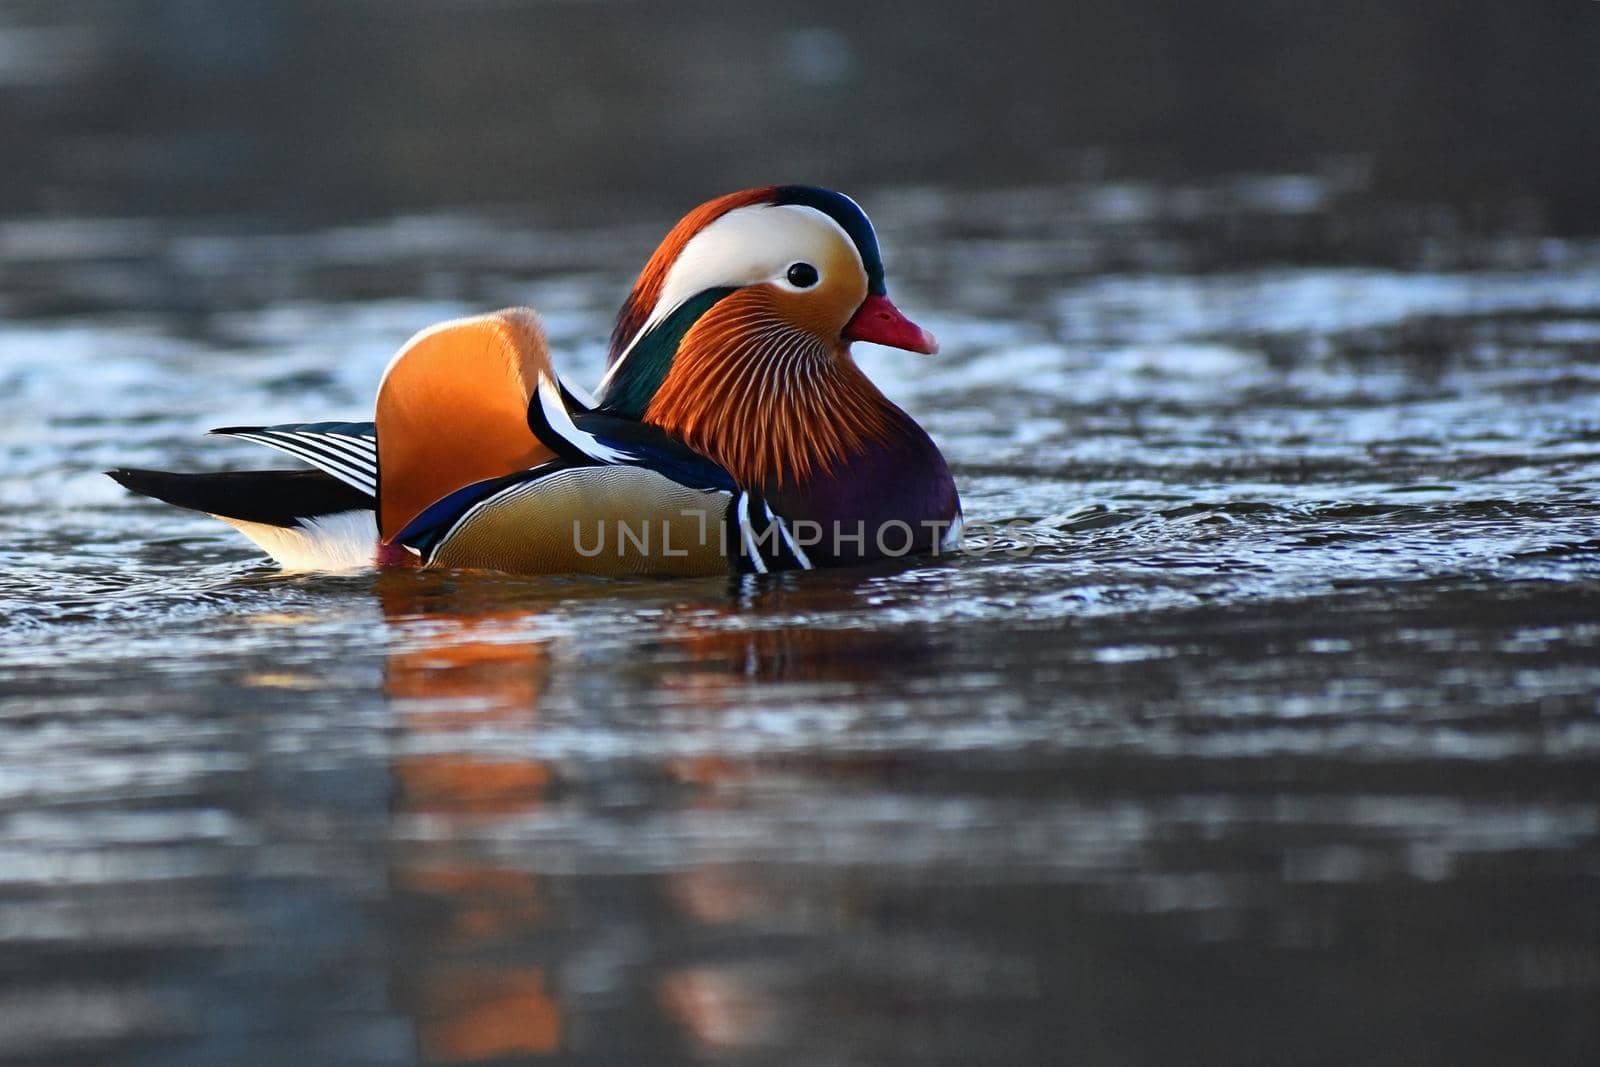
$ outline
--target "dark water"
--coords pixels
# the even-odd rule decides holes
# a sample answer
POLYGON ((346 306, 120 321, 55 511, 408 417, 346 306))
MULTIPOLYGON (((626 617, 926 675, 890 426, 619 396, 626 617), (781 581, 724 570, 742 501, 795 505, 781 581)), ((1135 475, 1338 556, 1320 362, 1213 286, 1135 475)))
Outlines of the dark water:
POLYGON ((11 0, 0 8, 0 205, 6 213, 267 213, 336 221, 462 203, 542 204, 551 214, 639 217, 641 204, 666 215, 722 190, 794 180, 852 189, 916 178, 980 187, 1126 174, 1196 176, 1362 165, 1387 195, 1420 203, 1447 199, 1500 219, 1550 218, 1556 232, 1600 232, 1595 98, 1600 91, 1600 9, 1588 0, 1525 5, 1495 0, 1345 0, 1317 5, 1298 0, 1090 0, 998 8, 981 0, 810 0, 806 2, 680 0, 671 9, 630 0, 11 0))
POLYGON ((945 341, 935 360, 865 350, 868 371, 931 429, 952 461, 971 518, 1017 525, 988 555, 755 582, 603 582, 436 575, 279 577, 226 527, 125 495, 97 472, 112 464, 216 466, 264 460, 247 446, 198 437, 211 424, 362 416, 381 366, 411 330, 449 315, 518 301, 544 309, 560 363, 593 381, 615 299, 665 222, 613 229, 531 229, 512 217, 442 214, 282 236, 208 223, 8 222, 7 318, 0 346, 0 1061, 152 1065, 424 1063, 1594 1063, 1600 1035, 1600 248, 1580 241, 1462 233, 1448 212, 1415 218, 1322 178, 1286 176, 1183 186, 1095 184, 959 195, 911 187, 871 193, 899 302, 945 341))
POLYGON ((377 1064, 1596 1064, 1600 1051, 1600 251, 1595 241, 1593 98, 1600 5, 1085 2, 1020 16, 969 3, 764 5, 592 3, 20 0, 0 13, 0 1063, 182 1067, 377 1064), (542 310, 561 366, 592 384, 619 295, 677 212, 715 193, 772 180, 819 181, 857 194, 879 224, 896 301, 945 342, 934 360, 868 349, 861 361, 945 448, 972 518, 1007 530, 988 550, 937 561, 746 582, 612 582, 449 575, 279 576, 225 526, 126 495, 99 472, 115 464, 200 469, 278 462, 245 444, 201 437, 212 425, 365 417, 379 372, 405 337, 438 319, 518 303, 542 310))

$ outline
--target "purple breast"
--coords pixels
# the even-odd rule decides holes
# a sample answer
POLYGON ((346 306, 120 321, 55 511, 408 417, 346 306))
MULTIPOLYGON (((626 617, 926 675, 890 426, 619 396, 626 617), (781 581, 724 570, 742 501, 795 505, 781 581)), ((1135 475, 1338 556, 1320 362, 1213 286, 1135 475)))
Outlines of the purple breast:
POLYGON ((791 521, 802 521, 808 538, 819 538, 806 551, 815 564, 844 563, 934 552, 960 513, 959 498, 945 459, 925 432, 906 415, 891 440, 873 443, 827 474, 795 486, 771 489, 765 494, 778 512, 791 521))

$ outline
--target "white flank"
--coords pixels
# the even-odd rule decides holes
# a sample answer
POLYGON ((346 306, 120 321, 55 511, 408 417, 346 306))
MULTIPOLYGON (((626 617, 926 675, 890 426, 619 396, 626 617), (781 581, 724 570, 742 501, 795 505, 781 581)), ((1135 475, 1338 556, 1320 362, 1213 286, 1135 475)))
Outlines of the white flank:
POLYGON ((302 518, 298 526, 290 528, 244 521, 219 515, 212 516, 236 528, 267 553, 286 571, 347 571, 373 568, 378 535, 375 512, 363 509, 302 518))

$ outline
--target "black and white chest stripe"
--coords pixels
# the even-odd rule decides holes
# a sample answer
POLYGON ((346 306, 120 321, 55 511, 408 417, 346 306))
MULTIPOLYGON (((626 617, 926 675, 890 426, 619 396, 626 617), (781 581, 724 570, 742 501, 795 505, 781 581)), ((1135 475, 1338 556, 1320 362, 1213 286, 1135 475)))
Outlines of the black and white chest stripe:
POLYGON ((725 519, 727 534, 733 565, 739 573, 765 573, 781 571, 815 569, 792 522, 778 515, 759 494, 749 491, 739 491, 730 502, 725 519))

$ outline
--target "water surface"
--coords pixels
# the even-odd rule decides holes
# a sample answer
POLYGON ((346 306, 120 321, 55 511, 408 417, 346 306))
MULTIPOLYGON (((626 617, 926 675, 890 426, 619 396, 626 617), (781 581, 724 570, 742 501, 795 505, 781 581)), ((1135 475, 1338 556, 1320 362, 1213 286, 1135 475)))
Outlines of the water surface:
POLYGON ((926 425, 952 461, 969 517, 1015 528, 987 553, 738 582, 530 579, 448 574, 281 576, 223 525, 127 495, 98 472, 114 464, 203 469, 276 461, 247 445, 200 436, 211 425, 365 416, 380 369, 409 333, 441 318, 516 303, 541 309, 560 364, 592 383, 617 299, 665 224, 550 229, 510 213, 444 213, 287 234, 236 221, 41 220, 0 223, 0 826, 0 1061, 179 1065, 317 1063, 1594 1063, 1600 1039, 1600 247, 1461 226, 1453 215, 1368 200, 1336 176, 1286 175, 1182 186, 1109 183, 968 193, 906 187, 870 193, 897 301, 945 343, 935 360, 865 348, 859 357, 886 391, 926 425))

